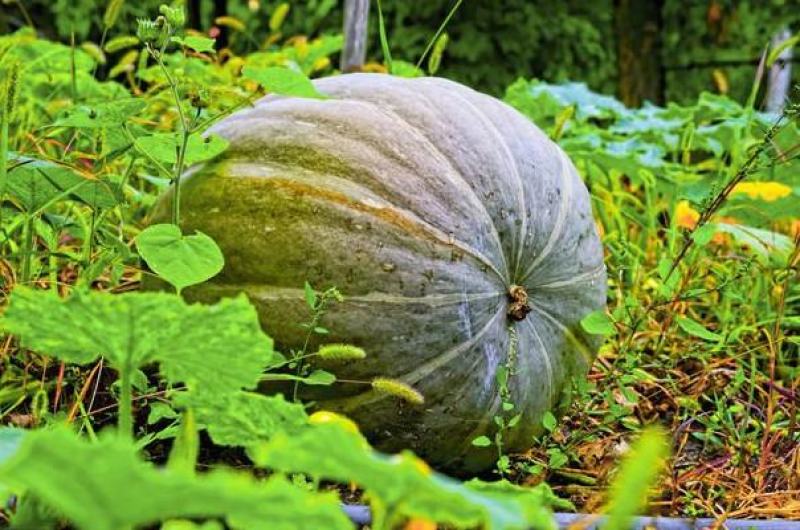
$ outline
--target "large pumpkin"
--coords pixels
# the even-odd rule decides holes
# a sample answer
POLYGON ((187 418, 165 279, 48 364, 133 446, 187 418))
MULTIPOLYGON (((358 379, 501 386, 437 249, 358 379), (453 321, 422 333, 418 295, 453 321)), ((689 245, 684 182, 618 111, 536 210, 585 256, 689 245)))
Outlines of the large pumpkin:
MULTIPOLYGON (((595 353, 596 341, 579 327, 581 318, 605 304, 606 276, 587 191, 566 155, 533 124, 503 102, 441 78, 406 79, 377 74, 349 74, 314 81, 317 89, 331 98, 323 100, 270 96, 220 122, 211 131, 231 141, 223 157, 195 170, 183 181, 181 213, 185 231, 199 230, 214 237, 227 257, 224 272, 206 284, 187 291, 188 298, 207 301, 244 291, 257 307, 264 327, 284 352, 302 345, 306 332, 298 325, 310 318, 302 287, 306 281, 318 289, 336 286, 346 298, 328 309, 322 324, 332 332, 324 342, 344 342, 364 347, 369 358, 333 369, 342 380, 367 382, 377 375, 401 380, 424 394, 425 404, 417 407, 358 383, 338 383, 331 387, 304 387, 304 397, 353 417, 378 448, 390 451, 410 448, 444 469, 475 471, 491 463, 497 450, 472 446, 471 440, 496 428, 493 416, 522 413, 521 421, 503 437, 506 450, 523 450, 540 431, 543 414, 563 403, 573 377, 583 377, 595 353), (507 386, 517 410, 504 412, 496 373, 503 366, 511 368, 507 386)), ((169 196, 161 204, 162 215, 168 209, 169 196)))

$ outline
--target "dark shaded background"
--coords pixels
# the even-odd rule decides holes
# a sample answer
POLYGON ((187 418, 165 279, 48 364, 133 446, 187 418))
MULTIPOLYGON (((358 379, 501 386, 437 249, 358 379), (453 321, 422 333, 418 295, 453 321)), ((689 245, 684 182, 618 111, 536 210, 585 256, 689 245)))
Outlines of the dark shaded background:
MULTIPOLYGON (((438 73, 498 95, 519 76, 555 81, 578 80, 601 92, 614 93, 628 105, 639 105, 643 100, 689 102, 703 90, 726 93, 743 102, 750 91, 759 55, 774 33, 784 28, 800 30, 800 0, 562 0, 465 0, 447 28, 450 39, 438 73)), ((415 62, 455 0, 383 0, 393 58, 415 62)), ((99 40, 101 21, 107 0, 20 0, 41 34, 67 41, 73 31, 78 42, 88 39, 99 40)), ((274 0, 186 0, 192 26, 208 31, 216 16, 227 14, 244 22, 252 39, 234 41, 233 48, 238 54, 253 50, 267 36, 269 16, 281 2, 274 0)), ((341 31, 341 0, 294 1, 281 31, 285 37, 300 34, 311 36, 341 31)), ((136 17, 153 16, 162 0, 126 1, 115 34, 133 34, 136 17)), ((0 31, 6 32, 26 23, 16 0, 1 3, 0 31)), ((382 59, 377 37, 377 13, 373 2, 369 58, 382 59)), ((793 79, 798 82, 800 65, 795 64, 793 79)))

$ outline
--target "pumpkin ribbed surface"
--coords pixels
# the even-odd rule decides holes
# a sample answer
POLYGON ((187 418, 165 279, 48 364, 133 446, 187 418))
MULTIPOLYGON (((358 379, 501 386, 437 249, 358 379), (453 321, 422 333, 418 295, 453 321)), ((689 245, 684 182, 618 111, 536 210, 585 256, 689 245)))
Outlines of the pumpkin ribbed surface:
MULTIPOLYGON (((331 99, 317 100, 270 96, 220 122, 211 131, 231 141, 229 150, 219 159, 194 170, 184 179, 181 210, 184 231, 200 230, 216 239, 227 259, 223 272, 207 284, 187 290, 187 297, 207 301, 245 291, 257 307, 265 329, 284 352, 301 347, 306 333, 298 324, 309 319, 302 286, 306 280, 319 289, 336 286, 346 299, 330 308, 321 323, 332 332, 324 341, 358 344, 368 352, 367 359, 331 369, 342 379, 367 382, 377 376, 396 378, 414 387, 425 396, 425 405, 413 406, 354 382, 303 389, 305 398, 316 400, 320 408, 343 412, 356 420, 379 448, 391 451, 409 447, 443 468, 475 471, 490 462, 496 450, 471 446, 473 437, 492 433, 494 416, 503 413, 496 375, 499 365, 512 367, 507 387, 523 419, 505 436, 506 449, 523 449, 541 429, 542 414, 558 405, 573 377, 584 377, 597 345, 578 325, 582 317, 605 304, 606 273, 586 189, 566 155, 529 121, 503 102, 440 78, 406 79, 377 74, 349 74, 315 81, 316 88, 331 99)), ((169 197, 160 206, 167 212, 169 197)))

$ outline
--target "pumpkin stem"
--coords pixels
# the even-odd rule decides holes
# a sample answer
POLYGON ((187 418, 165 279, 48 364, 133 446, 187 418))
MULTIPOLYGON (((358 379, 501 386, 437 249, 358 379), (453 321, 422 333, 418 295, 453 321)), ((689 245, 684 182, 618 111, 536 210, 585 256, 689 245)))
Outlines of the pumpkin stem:
POLYGON ((523 321, 531 310, 531 308, 528 302, 528 294, 524 287, 519 285, 512 285, 509 289, 509 298, 511 302, 508 309, 507 313, 510 318, 516 321, 523 321))

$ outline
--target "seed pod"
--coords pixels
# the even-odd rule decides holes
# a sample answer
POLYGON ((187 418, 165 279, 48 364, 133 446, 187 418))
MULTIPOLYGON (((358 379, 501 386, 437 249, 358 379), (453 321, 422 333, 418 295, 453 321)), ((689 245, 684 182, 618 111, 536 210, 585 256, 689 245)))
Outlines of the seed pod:
POLYGON ((8 118, 11 114, 15 105, 19 90, 21 70, 21 65, 17 60, 8 67, 6 82, 4 83, 2 92, 4 96, 2 107, 0 109, 8 118))
POLYGON ((422 405, 424 402, 424 396, 412 387, 401 381, 393 379, 380 377, 372 380, 371 385, 374 390, 380 393, 391 395, 399 398, 413 405, 422 405))
POLYGON ((81 44, 81 49, 89 55, 99 64, 106 64, 106 57, 101 48, 92 42, 85 42, 81 44))
POLYGON ((119 36, 112 39, 107 42, 104 48, 107 53, 113 53, 130 47, 137 46, 140 42, 137 37, 128 35, 119 36))
POLYGON ((107 6, 103 19, 104 28, 107 30, 111 28, 115 23, 119 15, 124 2, 124 0, 111 0, 107 6))
POLYGON ((439 68, 442 56, 449 40, 448 33, 442 33, 437 39, 433 47, 433 49, 428 62, 428 70, 430 75, 434 75, 439 68))
POLYGON ((129 50, 109 72, 109 77, 113 78, 124 72, 130 72, 134 70, 134 64, 137 60, 139 54, 138 50, 129 50))
POLYGON ((184 10, 182 7, 172 7, 162 4, 159 9, 159 11, 165 18, 168 24, 174 29, 181 29, 185 26, 186 18, 184 10))
POLYGON ((137 19, 137 36, 140 41, 145 44, 154 44, 159 40, 162 30, 162 28, 154 21, 147 19, 137 19))
POLYGON ((360 360, 366 358, 366 352, 361 348, 356 346, 345 344, 328 344, 323 346, 318 350, 317 355, 320 359, 334 361, 360 360))
POLYGON ((237 31, 245 31, 245 24, 241 21, 233 17, 229 16, 220 16, 215 19, 214 23, 220 26, 224 26, 233 29, 237 31))
POLYGON ((283 23, 288 12, 289 12, 290 6, 288 2, 283 2, 277 6, 271 15, 268 23, 270 31, 274 33, 275 32, 279 31, 283 23))

